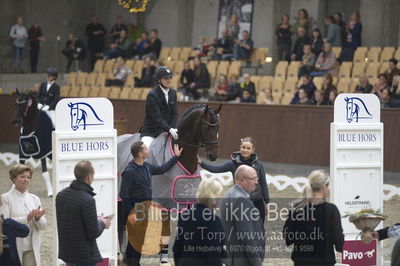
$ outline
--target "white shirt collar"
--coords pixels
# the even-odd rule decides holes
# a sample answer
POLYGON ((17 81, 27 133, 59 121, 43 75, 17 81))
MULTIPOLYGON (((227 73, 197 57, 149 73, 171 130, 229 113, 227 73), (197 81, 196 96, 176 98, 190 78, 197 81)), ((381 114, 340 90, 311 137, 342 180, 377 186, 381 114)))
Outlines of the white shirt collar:
POLYGON ((239 186, 239 190, 240 188, 244 194, 245 192, 245 194, 249 199, 250 197, 250 193, 249 193, 241 186, 237 184, 236 184, 238 188, 239 186))
POLYGON ((11 189, 13 191, 18 195, 24 196, 28 194, 29 193, 28 190, 23 193, 16 189, 14 183, 11 189))

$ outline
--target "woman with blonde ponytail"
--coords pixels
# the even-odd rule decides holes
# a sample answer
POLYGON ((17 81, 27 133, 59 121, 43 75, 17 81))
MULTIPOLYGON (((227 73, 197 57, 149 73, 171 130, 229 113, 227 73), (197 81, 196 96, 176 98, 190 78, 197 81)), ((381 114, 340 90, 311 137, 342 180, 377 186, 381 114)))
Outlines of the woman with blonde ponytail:
POLYGON ((308 178, 308 182, 303 189, 303 198, 299 201, 293 204, 293 208, 289 211, 288 217, 283 228, 283 233, 287 246, 294 244, 292 255, 292 259, 295 266, 317 265, 324 266, 333 266, 336 262, 335 257, 335 251, 342 252, 344 237, 341 222, 341 216, 337 207, 333 203, 326 202, 329 192, 329 184, 330 178, 328 173, 323 170, 316 170, 311 172, 308 178))

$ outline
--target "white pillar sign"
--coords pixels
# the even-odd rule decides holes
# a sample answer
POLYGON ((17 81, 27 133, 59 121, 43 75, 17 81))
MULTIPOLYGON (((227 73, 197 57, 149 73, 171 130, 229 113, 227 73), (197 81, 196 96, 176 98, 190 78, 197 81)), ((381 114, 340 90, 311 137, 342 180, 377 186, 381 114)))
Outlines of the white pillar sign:
MULTIPOLYGON (((102 212, 105 216, 114 215, 110 229, 104 231, 102 235, 96 240, 102 257, 108 259, 111 265, 117 265, 117 249, 118 247, 117 218, 117 134, 114 128, 113 111, 113 105, 107 98, 67 98, 60 101, 56 107, 56 127, 52 137, 53 161, 53 186, 56 193, 68 186, 75 179, 73 171, 76 163, 82 160, 90 160, 95 170, 95 177, 92 187, 94 188, 97 211, 99 216, 102 212)), ((54 214, 54 221, 56 225, 56 215, 54 214)), ((57 249, 54 256, 58 256, 58 251, 57 249)), ((59 264, 63 263, 56 258, 59 264)), ((56 242, 57 247, 58 249, 58 240, 56 242)))
MULTIPOLYGON (((335 99, 334 110, 334 121, 331 125, 331 140, 330 159, 331 183, 331 200, 339 209, 342 215, 347 212, 354 213, 366 208, 379 209, 383 212, 383 200, 382 196, 383 178, 383 125, 380 121, 380 102, 377 96, 373 94, 341 94, 335 99)), ((346 219, 341 219, 346 240, 354 240, 360 232, 355 226, 346 219)))

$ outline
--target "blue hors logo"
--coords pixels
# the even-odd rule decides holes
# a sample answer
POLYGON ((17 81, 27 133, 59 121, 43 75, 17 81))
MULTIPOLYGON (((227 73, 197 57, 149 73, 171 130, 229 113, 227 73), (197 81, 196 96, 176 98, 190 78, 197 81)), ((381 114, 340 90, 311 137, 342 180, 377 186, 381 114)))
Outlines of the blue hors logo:
POLYGON ((100 119, 96 112, 90 104, 84 102, 80 102, 74 103, 70 102, 68 105, 70 108, 71 130, 72 129, 75 131, 79 129, 81 126, 82 130, 86 130, 86 126, 93 126, 104 125, 104 120, 100 119))
POLYGON ((346 102, 346 119, 348 123, 356 122, 357 124, 359 119, 372 119, 372 115, 369 111, 363 100, 357 97, 347 97, 344 99, 346 102))

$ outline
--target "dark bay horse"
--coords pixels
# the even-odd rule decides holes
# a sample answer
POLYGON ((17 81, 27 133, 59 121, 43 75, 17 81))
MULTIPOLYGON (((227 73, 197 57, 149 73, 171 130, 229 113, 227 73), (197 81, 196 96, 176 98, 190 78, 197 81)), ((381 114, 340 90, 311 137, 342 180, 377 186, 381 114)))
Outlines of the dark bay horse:
POLYGON ((16 126, 21 125, 21 128, 19 140, 19 153, 20 163, 24 164, 26 160, 30 158, 30 157, 41 160, 42 171, 42 175, 46 185, 47 191, 47 196, 52 196, 52 186, 50 180, 50 176, 47 170, 46 158, 52 159, 52 148, 51 144, 53 127, 51 120, 46 113, 38 110, 37 105, 37 99, 35 94, 31 92, 29 93, 20 93, 17 88, 16 93, 17 97, 16 106, 16 110, 12 122, 16 126))

